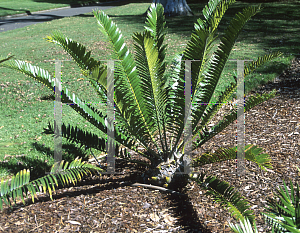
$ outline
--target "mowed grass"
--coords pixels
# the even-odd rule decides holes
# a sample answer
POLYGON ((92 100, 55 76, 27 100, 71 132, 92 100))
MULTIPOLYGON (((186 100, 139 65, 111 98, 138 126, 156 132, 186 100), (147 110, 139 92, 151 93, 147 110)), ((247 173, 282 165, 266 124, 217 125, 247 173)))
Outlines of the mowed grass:
MULTIPOLYGON (((54 147, 53 136, 42 134, 49 121, 53 124, 54 118, 54 109, 53 92, 34 80, 7 68, 1 67, 0 72, 1 77, 0 86, 0 110, 1 114, 0 133, 1 152, 0 157, 0 177, 7 179, 22 169, 30 169, 32 179, 42 176, 49 171, 54 162, 54 147)), ((257 72, 246 78, 245 83, 246 93, 276 77, 289 66, 292 59, 300 53, 298 38, 300 27, 299 2, 294 1, 287 3, 268 3, 262 4, 265 8, 250 21, 246 25, 235 45, 229 59, 255 59, 271 52, 282 51, 284 55, 260 68, 257 72)), ((92 13, 74 17, 55 20, 10 31, 2 32, 0 36, 1 56, 14 55, 16 59, 27 61, 47 70, 54 76, 55 67, 53 59, 67 60, 69 56, 59 47, 42 39, 55 31, 59 31, 70 38, 83 44, 91 51, 94 58, 103 60, 112 58, 112 50, 98 29, 97 22, 92 13)), ((130 50, 133 51, 133 32, 142 31, 145 24, 145 17, 141 16, 151 3, 135 3, 109 9, 105 11, 119 27, 130 50)), ((167 61, 170 62, 174 54, 184 49, 193 29, 193 25, 202 14, 204 3, 199 4, 189 4, 196 16, 190 17, 180 17, 167 19, 168 32, 164 42, 168 44, 167 61)), ((97 103, 98 99, 93 88, 88 85, 88 81, 81 74, 74 62, 65 60, 62 64, 62 84, 84 101, 97 103)), ((102 134, 98 129, 86 121, 68 106, 63 105, 63 122, 100 135, 102 134)), ((63 159, 69 161, 78 156, 86 159, 90 156, 90 152, 82 149, 63 138, 63 159)), ((242 10, 248 3, 237 2, 230 7, 220 26, 220 33, 222 33, 235 13, 242 10)), ((232 76, 236 69, 236 62, 228 62, 217 88, 218 93, 226 83, 233 80, 232 76)), ((104 154, 92 149, 95 155, 99 156, 104 154)))
POLYGON ((0 17, 11 15, 36 12, 37 11, 47 10, 57 8, 66 7, 77 4, 83 4, 89 2, 89 3, 98 2, 107 2, 111 0, 56 0, 4 0, 0 0, 0 17))

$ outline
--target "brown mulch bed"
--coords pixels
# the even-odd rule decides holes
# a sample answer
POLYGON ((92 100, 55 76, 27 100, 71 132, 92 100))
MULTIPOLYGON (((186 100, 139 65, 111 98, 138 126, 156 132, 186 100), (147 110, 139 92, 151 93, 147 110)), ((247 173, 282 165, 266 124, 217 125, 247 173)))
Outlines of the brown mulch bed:
MULTIPOLYGON (((213 203, 195 183, 189 184, 185 196, 173 194, 153 189, 131 185, 137 182, 144 183, 140 176, 145 168, 135 165, 127 165, 121 160, 116 160, 116 170, 119 174, 112 175, 94 176, 86 179, 77 186, 60 189, 55 192, 52 202, 48 195, 39 194, 34 203, 28 198, 25 206, 19 200, 12 210, 6 205, 0 219, 0 232, 204 232, 231 232, 227 222, 237 223, 218 203, 213 203)), ((237 176, 235 170, 235 161, 230 161, 203 167, 198 171, 204 171, 211 175, 215 175, 235 186, 240 193, 248 199, 256 217, 259 232, 265 232, 269 230, 259 214, 266 206, 266 198, 271 196, 276 187, 283 186, 283 179, 287 182, 290 178, 294 184, 299 180, 298 172, 294 164, 299 165, 300 99, 300 59, 296 59, 292 64, 291 68, 286 71, 273 83, 263 86, 259 93, 277 88, 279 96, 259 105, 245 113, 245 144, 255 144, 271 156, 273 171, 261 171, 257 165, 246 161, 246 167, 244 176, 237 176)), ((194 154, 213 151, 220 147, 233 147, 235 143, 235 124, 233 123, 194 154)))

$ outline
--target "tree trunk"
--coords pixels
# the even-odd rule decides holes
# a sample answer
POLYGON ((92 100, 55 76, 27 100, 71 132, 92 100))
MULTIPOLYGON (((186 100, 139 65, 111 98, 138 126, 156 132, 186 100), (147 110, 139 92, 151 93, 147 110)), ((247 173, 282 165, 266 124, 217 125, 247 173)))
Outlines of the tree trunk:
MULTIPOLYGON (((164 12, 165 16, 171 17, 176 16, 190 16, 194 15, 187 3, 186 0, 153 0, 153 3, 158 4, 156 3, 160 3, 162 4, 164 8, 164 12)), ((147 12, 149 10, 148 8, 147 12)))

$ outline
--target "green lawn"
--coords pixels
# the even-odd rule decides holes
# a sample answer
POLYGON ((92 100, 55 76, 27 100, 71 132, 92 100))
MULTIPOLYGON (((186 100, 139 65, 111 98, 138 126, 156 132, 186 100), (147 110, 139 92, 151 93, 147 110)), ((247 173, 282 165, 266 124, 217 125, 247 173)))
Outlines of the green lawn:
MULTIPOLYGON (((53 93, 42 85, 23 75, 5 68, 0 68, 1 81, 0 107, 1 116, 0 129, 0 142, 3 146, 0 156, 0 177, 8 178, 22 169, 27 168, 36 171, 30 176, 34 178, 42 175, 49 170, 54 161, 53 156, 54 151, 53 136, 41 134, 49 122, 54 120, 54 101, 48 96, 53 93)), ((261 84, 273 79, 289 66, 292 59, 300 52, 299 39, 300 23, 299 2, 291 1, 287 3, 281 2, 263 4, 265 8, 248 23, 239 37, 232 53, 229 59, 255 59, 270 52, 282 51, 284 55, 263 67, 245 80, 245 88, 247 92, 261 84)), ((16 59, 25 60, 46 69, 53 75, 55 70, 54 63, 49 61, 55 59, 70 59, 59 47, 42 40, 53 31, 58 30, 67 36, 87 46, 87 50, 92 50, 92 55, 98 59, 111 59, 111 51, 97 27, 96 20, 91 13, 74 17, 55 20, 1 33, 0 36, 1 56, 5 57, 9 54, 15 55, 16 59)), ((133 32, 143 30, 145 18, 140 15, 145 12, 150 3, 135 3, 109 9, 105 11, 117 24, 132 52, 133 42, 131 38, 133 32)), ((196 16, 190 17, 180 17, 167 20, 168 32, 165 41, 168 45, 167 61, 169 61, 175 53, 183 50, 191 34, 194 22, 201 16, 204 3, 199 4, 189 4, 196 16)), ((76 65, 70 61, 65 61, 62 67, 62 77, 63 85, 83 100, 97 103, 97 97, 93 90, 84 79, 76 65)), ((96 133, 100 133, 97 129, 78 116, 70 107, 63 105, 63 122, 78 126, 83 129, 88 129, 96 133)), ((73 160, 77 155, 84 156, 85 152, 63 139, 63 160, 73 160)), ((229 10, 221 24, 221 33, 236 10, 242 10, 249 3, 237 2, 229 10)), ((217 89, 232 79, 232 74, 236 69, 236 62, 229 62, 223 73, 222 79, 217 89)), ((93 149, 94 154, 101 154, 93 149)))
POLYGON ((0 0, 0 17, 6 16, 9 15, 21 14, 26 13, 52 9, 57 8, 65 7, 69 6, 73 4, 83 4, 89 2, 89 3, 96 2, 104 2, 113 1, 111 0, 20 0, 0 0))

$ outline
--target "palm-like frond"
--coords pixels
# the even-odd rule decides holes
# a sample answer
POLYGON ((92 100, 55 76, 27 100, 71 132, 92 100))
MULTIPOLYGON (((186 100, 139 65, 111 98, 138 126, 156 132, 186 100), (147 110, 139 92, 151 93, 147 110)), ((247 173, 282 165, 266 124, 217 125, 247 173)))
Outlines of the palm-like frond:
MULTIPOLYGON (((72 108, 88 121, 95 126, 105 134, 107 133, 107 123, 105 117, 101 111, 98 111, 93 107, 87 104, 82 101, 73 93, 73 97, 70 97, 69 92, 67 88, 63 87, 61 94, 61 98, 62 102, 71 104, 70 107, 72 108)), ((54 82, 48 72, 38 67, 22 61, 15 60, 10 62, 9 64, 5 64, 4 66, 18 71, 42 83, 54 92, 54 82)), ((137 151, 136 142, 132 136, 132 134, 130 134, 119 127, 115 127, 115 142, 131 149, 131 148, 137 151), (135 142, 134 146, 131 142, 135 142)), ((101 149, 101 151, 105 151, 106 145, 105 140, 98 140, 101 144, 96 147, 99 149, 101 149)), ((71 136, 66 129, 66 132, 64 126, 62 134, 71 136)), ((77 134, 72 136, 75 141, 76 140, 85 140, 82 138, 74 138, 76 135, 80 135, 82 134, 77 134)), ((116 151, 116 152, 118 156, 118 151, 116 151)), ((88 140, 88 138, 85 139, 88 140)))
MULTIPOLYGON (((84 145, 89 148, 94 148, 100 151, 103 151, 103 146, 105 143, 105 139, 97 137, 99 136, 82 130, 78 127, 74 127, 69 124, 66 128, 66 126, 63 122, 62 127, 62 137, 64 137, 69 141, 71 142, 80 144, 80 148, 84 145)), ((47 134, 54 134, 54 129, 58 128, 55 121, 53 127, 48 121, 48 128, 44 128, 44 133, 47 134)))
MULTIPOLYGON (((236 159, 236 149, 235 147, 227 149, 221 148, 219 148, 214 154, 206 153, 203 154, 197 158, 193 159, 193 164, 190 166, 194 167, 198 167, 203 166, 207 164, 209 164, 226 161, 229 160, 236 159)), ((256 146, 250 144, 250 145, 245 146, 245 159, 249 161, 251 161, 257 163, 260 168, 264 170, 266 169, 264 168, 272 169, 271 160, 267 154, 263 154, 261 153, 263 149, 256 146)))
POLYGON ((164 114, 165 110, 166 100, 166 96, 165 83, 163 79, 164 70, 165 70, 164 64, 162 64, 159 58, 159 52, 155 45, 155 41, 149 32, 144 32, 146 33, 140 34, 136 33, 134 39, 136 42, 135 47, 137 51, 137 66, 141 80, 141 87, 143 87, 143 95, 145 100, 146 100, 142 109, 146 116, 147 122, 151 129, 151 134, 155 136, 156 132, 159 131, 159 135, 163 135, 165 136, 160 138, 163 152, 167 151, 166 132, 165 125, 166 120, 164 114))
POLYGON ((162 5, 151 4, 148 13, 148 15, 144 33, 134 33, 133 38, 135 42, 134 46, 136 51, 135 55, 136 55, 137 68, 139 76, 141 80, 141 85, 143 96, 145 101, 142 107, 142 112, 145 113, 145 117, 149 126, 150 126, 151 134, 155 137, 156 133, 158 132, 160 136, 161 148, 157 147, 161 155, 168 153, 168 148, 166 134, 166 123, 167 121, 165 113, 167 95, 166 82, 164 75, 166 67, 165 57, 166 49, 166 45, 162 45, 165 35, 166 30, 165 25, 162 5))
MULTIPOLYGON (((254 71, 255 71, 256 68, 273 59, 279 56, 283 53, 278 52, 260 57, 255 61, 254 61, 249 65, 245 68, 244 75, 245 77, 254 71)), ((195 129, 195 133, 201 129, 203 125, 207 125, 210 121, 215 115, 221 107, 223 105, 219 104, 214 104, 216 105, 211 105, 207 106, 206 110, 207 111, 203 113, 203 117, 201 122, 201 126, 196 127, 195 129)), ((237 83, 231 83, 231 85, 227 87, 225 91, 221 93, 217 101, 217 103, 225 103, 234 92, 236 91, 237 83)))
MULTIPOLYGON (((26 62, 17 60, 11 60, 11 61, 7 63, 2 65, 2 66, 15 70, 24 74, 32 78, 41 83, 54 92, 54 80, 52 80, 51 76, 48 71, 47 71, 36 66, 32 66, 32 65, 26 62)), ((62 101, 67 101, 64 99, 62 99, 62 101)))
MULTIPOLYGON (((74 127, 69 124, 66 126, 63 122, 61 131, 62 133, 62 137, 64 137, 69 141, 71 142, 80 144, 80 147, 85 146, 88 148, 92 148, 96 149, 100 151, 104 151, 105 147, 102 146, 106 144, 106 143, 105 139, 101 138, 97 135, 83 130, 76 126, 74 127)), ((123 149, 119 146, 123 144, 116 141, 116 156, 118 156, 126 160, 131 162, 135 162, 146 165, 147 164, 142 162, 138 162, 135 160, 131 160, 131 155, 127 150, 126 148, 123 149)), ((47 134, 54 134, 54 130, 57 126, 55 121, 53 127, 48 121, 48 128, 44 128, 44 133, 47 134)), ((127 143, 127 147, 137 149, 134 145, 135 140, 131 140, 127 143)), ((140 154, 147 158, 151 161, 151 157, 149 157, 140 152, 140 154)))
POLYGON ((45 37, 47 41, 58 45, 64 49, 76 63, 80 69, 83 75, 85 75, 96 91, 101 100, 101 103, 107 103, 107 66, 101 63, 103 62, 97 61, 90 56, 91 51, 87 52, 85 46, 67 37, 64 37, 60 32, 54 32, 53 35, 45 37))
POLYGON ((28 198, 28 190, 31 194, 32 200, 34 203, 34 197, 36 196, 36 192, 40 192, 40 187, 42 187, 45 194, 48 189, 50 196, 52 201, 52 191, 55 191, 54 185, 58 186, 58 182, 56 177, 58 177, 61 182, 64 186, 72 182, 74 185, 82 179, 83 175, 91 174, 96 171, 102 172, 103 170, 90 164, 85 164, 86 163, 77 158, 68 165, 67 161, 64 165, 64 161, 58 162, 52 166, 50 174, 30 182, 30 171, 25 169, 19 172, 14 176, 13 176, 9 185, 8 181, 4 182, 2 178, 0 186, 1 188, 0 205, 1 211, 3 208, 3 201, 12 208, 10 197, 12 197, 15 204, 18 197, 22 199, 23 204, 25 204, 23 193, 25 193, 26 198, 28 198))
MULTIPOLYGON (((256 14, 259 9, 260 8, 250 7, 243 10, 243 13, 238 13, 234 19, 231 22, 224 35, 221 39, 221 42, 216 52, 211 58, 208 64, 206 71, 204 73, 204 67, 203 65, 200 71, 200 66, 196 67, 196 73, 192 74, 192 83, 197 85, 193 86, 193 91, 195 91, 192 96, 193 107, 192 116, 193 120, 193 124, 192 128, 194 129, 193 133, 197 132, 205 126, 207 122, 203 121, 196 131, 195 129, 203 115, 209 109, 207 104, 200 104, 203 103, 209 103, 229 55, 232 48, 238 36, 244 25, 252 16, 256 14)), ((212 36, 211 30, 215 30, 213 24, 217 26, 224 13, 232 2, 223 1, 218 4, 215 2, 210 5, 211 10, 206 10, 206 12, 212 12, 213 18, 218 18, 209 22, 200 20, 198 25, 194 27, 198 32, 198 37, 191 40, 190 44, 187 48, 184 57, 192 58, 193 54, 197 55, 201 54, 200 61, 206 64, 205 58, 208 55, 203 52, 211 46, 205 43, 210 41, 212 44, 213 39, 208 40, 208 35, 212 36)), ((219 100, 225 100, 229 98, 233 91, 235 86, 233 83, 225 92, 225 93, 219 100)), ((216 106, 209 116, 204 120, 209 121, 221 106, 216 106)), ((177 132, 177 143, 183 130, 183 125, 177 132)), ((179 150, 183 145, 183 141, 177 147, 179 150)), ((183 117, 183 114, 177 113, 178 118, 183 117)), ((176 105, 184 104, 183 101, 179 101, 176 105)), ((205 18, 211 18, 208 14, 205 18)), ((195 67, 191 70, 195 71, 195 67)), ((183 96, 183 88, 181 91, 183 96)), ((179 111, 184 108, 182 106, 179 111)))
POLYGON ((255 217, 252 210, 249 209, 250 205, 243 196, 236 191, 234 191, 234 187, 230 186, 230 184, 224 181, 220 181, 217 177, 213 176, 207 176, 204 181, 205 173, 201 173, 197 178, 190 178, 197 182, 201 188, 202 188, 208 191, 204 194, 211 196, 213 200, 220 203, 225 208, 229 208, 228 210, 238 221, 239 219, 244 220, 246 216, 250 220, 251 224, 255 226, 255 217))
POLYGON ((12 56, 10 56, 6 58, 0 58, 0 63, 10 60, 13 56, 14 58, 13 54, 12 56))
POLYGON ((204 78, 203 75, 204 68, 210 52, 211 51, 213 42, 215 42, 217 38, 215 35, 217 31, 217 28, 223 16, 230 5, 236 1, 234 0, 227 1, 225 0, 221 1, 219 0, 214 1, 209 1, 208 6, 207 4, 203 10, 203 13, 205 20, 198 19, 194 26, 195 30, 191 36, 191 40, 188 42, 186 50, 184 52, 184 59, 194 60, 198 60, 201 62, 194 62, 192 66, 192 71, 193 95, 194 95, 196 88, 202 80, 204 78))
MULTIPOLYGON (((215 37, 216 29, 220 21, 230 4, 236 1, 227 1, 209 1, 209 5, 204 8, 203 14, 207 20, 202 21, 200 18, 195 25, 195 32, 192 33, 191 38, 187 45, 187 47, 183 53, 182 60, 197 60, 192 62, 192 66, 187 69, 191 69, 192 83, 192 103, 199 103, 199 99, 195 99, 196 91, 204 77, 204 69, 209 58, 209 53, 212 48, 213 42, 216 41, 217 37, 215 37)), ((170 128, 173 122, 183 122, 184 115, 185 103, 181 97, 184 96, 184 76, 185 64, 180 63, 181 69, 179 69, 176 76, 171 76, 172 79, 176 78, 172 82, 177 82, 178 84, 172 91, 170 95, 169 104, 169 111, 174 112, 175 118, 174 116, 170 126, 170 128)), ((179 128, 175 128, 176 141, 175 145, 177 144, 180 138, 184 128, 185 123, 179 128)), ((173 150, 178 150, 181 144, 177 148, 173 148, 173 150)))
POLYGON ((245 77, 256 70, 259 66, 261 66, 267 62, 272 60, 273 59, 282 55, 282 53, 280 52, 273 52, 273 53, 260 57, 255 61, 253 61, 248 65, 244 68, 244 75, 245 77))
POLYGON ((238 225, 234 226, 230 221, 229 224, 230 228, 236 233, 258 233, 258 231, 256 227, 255 228, 254 232, 251 225, 251 224, 248 219, 248 217, 247 219, 246 217, 244 221, 240 219, 240 223, 241 227, 238 225))
POLYGON ((136 64, 123 39, 121 32, 108 16, 103 12, 93 12, 98 22, 99 28, 100 30, 112 46, 114 52, 113 59, 121 61, 116 63, 115 73, 117 77, 115 80, 115 103, 120 110, 121 114, 128 122, 130 133, 138 138, 143 146, 159 159, 159 156, 152 150, 148 147, 149 143, 152 143, 158 147, 153 135, 151 135, 149 126, 148 126, 142 109, 144 109, 144 100, 140 84, 140 80, 137 73, 136 64))
MULTIPOLYGON (((193 143, 194 146, 192 150, 193 150, 200 147, 206 142, 224 129, 235 120, 237 119, 237 110, 233 109, 230 113, 225 116, 224 117, 218 124, 214 126, 208 131, 207 127, 205 125, 205 129, 201 129, 203 130, 197 134, 193 136, 193 139, 199 136, 193 143)), ((269 93, 265 93, 260 96, 259 94, 256 94, 256 96, 250 96, 248 100, 246 101, 244 109, 245 112, 263 102, 275 97, 276 90, 273 90, 273 91, 269 93)))
MULTIPOLYGON (((90 52, 86 52, 86 48, 79 43, 68 38, 64 38, 61 34, 55 32, 52 36, 48 36, 47 39, 50 42, 56 43, 64 49, 73 59, 81 69, 82 73, 86 76, 96 91, 101 100, 104 105, 107 101, 107 66, 103 66, 101 62, 97 62, 92 58, 90 56, 90 52)), ((115 54, 118 59, 123 59, 121 63, 123 67, 118 66, 116 74, 119 76, 118 80, 122 77, 127 74, 128 78, 132 79, 136 74, 133 68, 132 73, 128 64, 132 64, 132 59, 122 37, 121 31, 118 35, 118 40, 115 39, 115 35, 111 33, 112 28, 117 28, 106 15, 101 15, 97 14, 96 16, 98 20, 100 26, 100 30, 105 33, 106 36, 113 46, 116 51, 115 54), (108 27, 107 21, 111 22, 110 27, 108 27), (118 50, 121 46, 125 50, 118 50)), ((124 132, 131 135, 135 140, 135 141, 140 139, 140 135, 135 134, 136 130, 132 123, 135 120, 128 121, 128 119, 124 117, 124 110, 127 110, 127 106, 131 106, 126 103, 124 104, 116 104, 116 113, 117 127, 124 132)), ((126 94, 125 89, 127 88, 123 88, 123 91, 119 92, 123 95, 126 94)), ((135 150, 135 148, 130 148, 128 144, 127 146, 131 149, 135 150)), ((145 139, 140 142, 144 143, 145 139)), ((161 36, 159 36, 159 40, 161 40, 161 36)))
MULTIPOLYGON (((214 92, 220 77, 230 53, 235 42, 244 25, 251 17, 257 13, 260 8, 258 7, 248 7, 241 12, 237 13, 226 30, 225 29, 225 34, 222 38, 217 50, 208 63, 208 67, 205 73, 205 77, 201 83, 196 88, 195 96, 193 98, 193 103, 196 102, 195 107, 192 112, 193 122, 193 133, 197 133, 200 127, 196 128, 200 121, 207 107, 207 104, 200 104, 203 103, 210 103, 210 101, 214 92)), ((203 129, 205 126, 205 121, 203 124, 201 123, 200 129, 203 129)), ((180 143, 179 147, 183 144, 184 143, 180 143)), ((229 98, 229 96, 226 97, 229 98)))
MULTIPOLYGON (((101 100, 102 105, 107 103, 107 66, 102 64, 100 61, 97 61, 90 56, 91 52, 86 52, 85 46, 67 37, 63 37, 61 33, 57 32, 52 35, 46 37, 47 41, 58 45, 64 49, 72 58, 80 68, 82 73, 86 76, 96 91, 101 100)), ((118 106, 116 106, 116 117, 118 124, 118 128, 122 127, 122 131, 128 131, 128 122, 124 121, 124 119, 121 115, 118 106)), ((73 140, 78 140, 83 143, 91 144, 89 139, 87 143, 83 137, 79 139, 80 138, 73 137, 73 140)), ((67 134, 69 133, 63 129, 63 134, 68 135, 69 139, 71 135, 67 134)), ((106 116, 106 112, 101 112, 102 114, 106 116)))
POLYGON ((291 191, 289 192, 286 185, 283 180, 284 186, 284 190, 281 188, 276 190, 277 192, 275 195, 276 199, 270 198, 266 201, 269 207, 267 209, 268 213, 262 213, 265 218, 266 222, 274 228, 275 232, 281 231, 285 229, 290 232, 296 233, 300 233, 300 205, 299 200, 300 198, 299 187, 298 183, 295 191, 293 184, 290 180, 290 187, 291 191), (279 198, 279 202, 277 201, 277 197, 279 198))
POLYGON ((47 36, 45 39, 49 42, 56 44, 63 48, 72 58, 80 68, 82 71, 84 73, 102 65, 102 67, 104 70, 105 66, 103 66, 100 61, 97 61, 90 56, 91 55, 91 51, 87 52, 85 46, 69 38, 65 37, 59 32, 54 32, 52 36, 47 36))
POLYGON ((165 65, 164 59, 166 54, 166 49, 167 45, 163 45, 163 43, 166 33, 166 23, 164 20, 164 10, 161 4, 157 5, 151 4, 151 5, 147 14, 147 19, 146 23, 145 30, 146 31, 150 33, 152 38, 154 39, 158 53, 159 60, 165 65))

